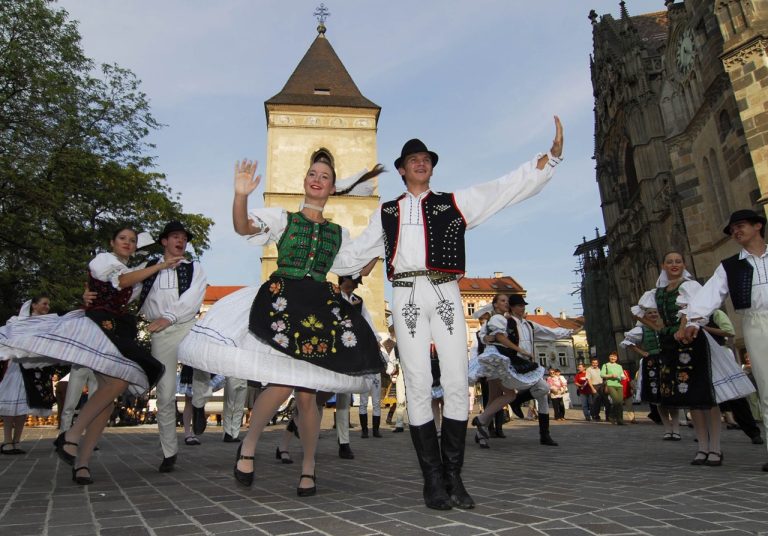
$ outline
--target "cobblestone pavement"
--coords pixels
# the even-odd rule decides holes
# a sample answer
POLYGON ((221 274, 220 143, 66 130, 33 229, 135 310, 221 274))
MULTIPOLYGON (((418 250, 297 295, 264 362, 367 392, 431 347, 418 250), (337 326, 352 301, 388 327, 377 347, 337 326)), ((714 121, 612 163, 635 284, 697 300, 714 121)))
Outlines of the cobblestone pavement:
MULTIPOLYGON (((221 442, 221 429, 210 425, 199 447, 181 445, 176 472, 165 474, 156 472, 161 458, 155 426, 108 429, 92 464, 94 485, 80 487, 71 481, 71 469, 59 461, 52 447, 54 428, 27 428, 22 446, 29 452, 21 456, 0 456, 0 535, 151 535, 312 534, 346 535, 391 534, 558 536, 640 534, 653 536, 707 534, 715 536, 768 535, 768 474, 759 470, 768 457, 765 446, 752 445, 741 431, 723 430, 724 465, 720 467, 690 466, 696 447, 691 429, 683 429, 683 442, 661 441, 662 428, 642 418, 637 425, 618 426, 580 421, 578 411, 569 411, 569 421, 554 423, 551 430, 560 447, 539 446, 536 423, 516 421, 506 426, 507 439, 493 439, 489 450, 478 449, 469 431, 463 481, 479 506, 473 510, 431 511, 422 505, 420 474, 408 433, 394 434, 385 426, 382 438, 360 439, 358 426, 350 431, 355 460, 339 459, 330 411, 326 410, 317 459, 318 495, 300 500, 296 495, 300 464, 281 464, 274 458, 281 425, 269 427, 258 446, 255 483, 251 489, 238 487, 231 476, 236 444, 221 442)), ((300 448, 296 441, 292 449, 297 460, 300 448)))

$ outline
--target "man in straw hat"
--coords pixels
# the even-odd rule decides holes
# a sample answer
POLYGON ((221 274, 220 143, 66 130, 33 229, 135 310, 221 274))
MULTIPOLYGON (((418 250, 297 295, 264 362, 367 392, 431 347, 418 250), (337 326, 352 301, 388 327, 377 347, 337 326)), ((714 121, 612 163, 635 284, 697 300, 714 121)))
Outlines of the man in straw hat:
MULTIPOLYGON (((734 256, 724 259, 704 286, 689 303, 687 311, 688 324, 682 342, 692 341, 700 328, 706 326, 710 315, 719 308, 726 296, 730 295, 734 308, 743 316, 742 325, 746 348, 750 355, 753 375, 756 381, 763 417, 764 424, 768 429, 768 253, 765 240, 766 217, 752 210, 742 209, 732 213, 723 231, 743 248, 734 256)), ((768 472, 768 463, 764 463, 762 470, 768 472)))
POLYGON ((463 462, 468 410, 466 328, 457 280, 465 271, 464 234, 496 213, 539 192, 552 176, 555 166, 561 161, 563 133, 559 119, 555 116, 556 134, 549 153, 537 156, 514 171, 494 181, 476 185, 453 193, 434 192, 430 188, 430 179, 439 156, 418 139, 407 140, 394 164, 405 184, 407 191, 395 200, 385 203, 372 216, 369 226, 355 242, 354 248, 360 261, 385 254, 387 277, 393 281, 393 318, 408 396, 408 406, 411 436, 424 478, 423 494, 426 506, 436 509, 473 508, 474 502, 465 489, 460 475, 463 462), (431 408, 432 394, 429 349, 433 340, 438 351, 444 397, 444 416, 439 440, 431 408))

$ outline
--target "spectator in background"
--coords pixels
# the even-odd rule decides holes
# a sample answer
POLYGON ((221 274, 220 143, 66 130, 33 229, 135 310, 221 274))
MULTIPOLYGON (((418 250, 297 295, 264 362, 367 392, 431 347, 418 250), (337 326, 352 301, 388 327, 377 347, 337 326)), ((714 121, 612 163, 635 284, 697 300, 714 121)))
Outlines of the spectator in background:
POLYGON ((592 358, 590 367, 586 369, 586 375, 589 382, 593 387, 595 392, 591 400, 591 416, 593 421, 600 421, 600 411, 601 407, 605 407, 605 417, 607 421, 610 413, 610 402, 604 390, 605 386, 600 371, 599 360, 596 358, 592 358))
POLYGON ((590 421, 592 419, 591 414, 591 407, 596 391, 594 387, 588 379, 585 366, 582 362, 577 365, 577 372, 574 378, 574 382, 577 388, 577 393, 580 400, 583 414, 586 421, 590 421))
POLYGON ((561 376, 559 369, 550 368, 547 382, 550 387, 550 398, 552 403, 554 414, 553 416, 554 420, 565 420, 565 408, 563 398, 567 391, 567 380, 561 376))
POLYGON ((604 364, 601 368, 601 376, 604 382, 607 394, 610 399, 612 412, 608 416, 616 425, 624 425, 623 418, 623 390, 621 381, 623 377, 623 369, 618 362, 618 356, 616 352, 609 353, 609 362, 604 364))

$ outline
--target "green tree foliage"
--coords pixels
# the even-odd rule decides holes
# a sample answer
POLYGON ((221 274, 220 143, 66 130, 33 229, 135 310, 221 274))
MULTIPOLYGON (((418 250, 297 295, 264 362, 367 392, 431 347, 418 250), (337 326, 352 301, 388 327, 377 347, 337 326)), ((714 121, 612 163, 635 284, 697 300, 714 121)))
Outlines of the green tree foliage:
POLYGON ((150 113, 149 103, 133 73, 116 65, 97 65, 83 54, 76 23, 68 19, 68 14, 48 0, 3 0, 0 4, 0 321, 10 316, 29 295, 40 292, 49 294, 55 308, 65 309, 78 305, 86 277, 87 262, 99 249, 106 249, 112 232, 118 224, 129 223, 156 236, 166 221, 178 218, 195 234, 194 249, 199 256, 209 246, 207 236, 213 221, 199 214, 186 214, 162 174, 153 172, 152 145, 145 140, 150 132, 161 126, 150 113))

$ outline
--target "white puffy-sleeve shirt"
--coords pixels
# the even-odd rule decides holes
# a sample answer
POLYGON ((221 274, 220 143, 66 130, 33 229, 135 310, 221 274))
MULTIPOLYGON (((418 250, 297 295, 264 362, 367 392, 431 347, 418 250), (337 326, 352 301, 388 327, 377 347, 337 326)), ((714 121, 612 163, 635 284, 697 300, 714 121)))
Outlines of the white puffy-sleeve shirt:
POLYGON ((626 348, 632 346, 638 346, 642 341, 643 337, 643 333, 642 326, 638 324, 629 331, 624 333, 624 340, 620 344, 621 347, 626 348))
POLYGON ((702 288, 701 284, 694 280, 685 280, 679 287, 679 292, 675 303, 679 306, 678 317, 684 315, 688 316, 688 305, 693 300, 694 296, 698 294, 702 288))
MULTIPOLYGON (((119 279, 120 275, 145 268, 146 263, 130 268, 123 263, 114 253, 104 253, 100 253, 89 262, 89 271, 94 278, 104 282, 110 282, 115 289, 120 290, 119 279)), ((141 283, 138 283, 133 286, 133 293, 129 301, 132 301, 138 297, 141 287, 141 283)))
MULTIPOLYGON (((480 224, 501 210, 537 194, 553 176, 555 167, 560 160, 550 160, 541 171, 536 166, 541 154, 498 179, 453 192, 457 207, 464 217, 468 230, 480 224)), ((408 192, 399 200, 400 230, 396 255, 393 261, 395 272, 426 270, 426 250, 424 226, 421 205, 429 190, 416 196, 408 192)), ((363 233, 355 239, 345 262, 364 265, 373 258, 385 256, 380 206, 371 217, 369 225, 363 233)))

